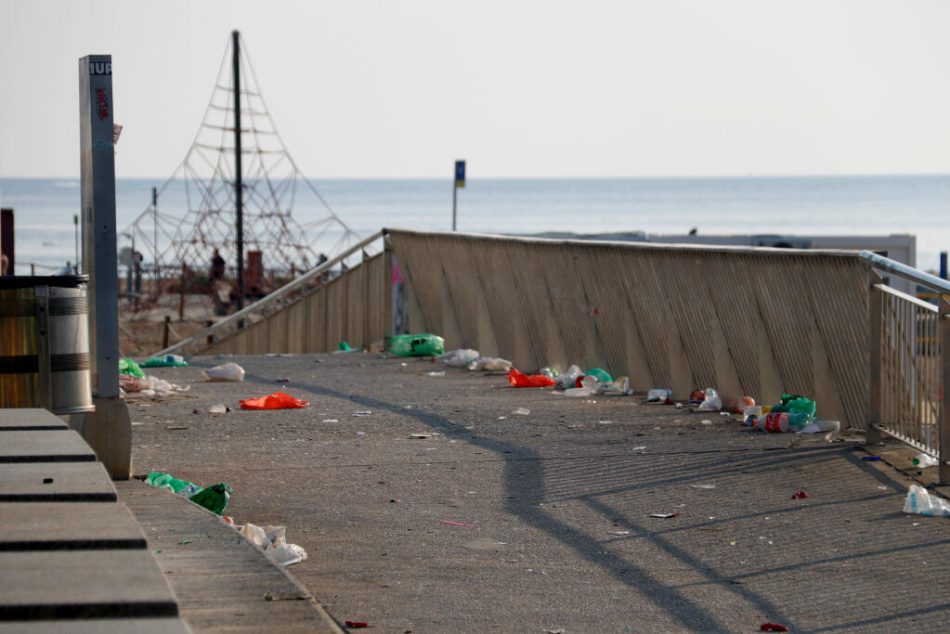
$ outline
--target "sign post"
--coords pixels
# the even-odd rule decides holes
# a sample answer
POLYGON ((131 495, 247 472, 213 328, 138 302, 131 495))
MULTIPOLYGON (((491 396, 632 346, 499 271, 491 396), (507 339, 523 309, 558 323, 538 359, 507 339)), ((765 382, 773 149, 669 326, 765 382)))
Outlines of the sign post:
POLYGON ((118 373, 119 352, 118 339, 118 300, 114 144, 112 72, 111 55, 91 55, 79 59, 81 177, 82 269, 89 277, 88 295, 89 305, 90 363, 92 371, 94 412, 83 417, 81 432, 113 479, 128 479, 131 471, 131 426, 127 406, 119 396, 118 373))
POLYGON ((465 174, 466 164, 465 160, 455 160, 455 174, 453 192, 453 203, 452 226, 452 231, 456 231, 457 227, 457 189, 465 187, 465 174))

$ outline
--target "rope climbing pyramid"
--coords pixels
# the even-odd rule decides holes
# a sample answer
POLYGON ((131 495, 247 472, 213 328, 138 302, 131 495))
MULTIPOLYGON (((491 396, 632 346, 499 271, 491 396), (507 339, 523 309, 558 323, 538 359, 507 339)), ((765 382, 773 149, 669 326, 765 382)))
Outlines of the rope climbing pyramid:
POLYGON ((157 197, 126 230, 138 245, 147 269, 153 268, 158 277, 184 270, 206 271, 216 249, 233 270, 245 268, 239 250, 246 254, 258 252, 262 267, 288 275, 315 267, 324 256, 332 257, 360 239, 340 218, 292 159, 270 116, 242 38, 235 32, 229 40, 203 119, 192 144, 179 166, 158 190, 157 197), (294 206, 303 208, 306 217, 295 217, 294 206), (164 210, 178 207, 184 211, 180 216, 164 210), (237 190, 242 192, 239 205, 237 190))

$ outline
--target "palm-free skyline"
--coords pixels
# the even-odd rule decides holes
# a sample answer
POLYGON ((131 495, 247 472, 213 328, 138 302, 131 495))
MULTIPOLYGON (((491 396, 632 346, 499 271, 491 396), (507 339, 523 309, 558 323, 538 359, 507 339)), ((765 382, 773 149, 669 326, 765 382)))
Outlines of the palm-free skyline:
POLYGON ((275 123, 298 164, 311 177, 450 177, 454 159, 467 158, 471 177, 506 177, 950 173, 950 85, 943 76, 950 45, 941 28, 950 22, 950 5, 938 2, 768 2, 743 1, 462 3, 412 0, 398 3, 211 2, 1 1, 0 6, 0 69, 5 95, 0 101, 0 177, 75 177, 79 174, 77 58, 90 53, 113 54, 116 121, 124 125, 116 162, 117 177, 167 177, 180 162, 198 129, 232 28, 240 29, 275 123))

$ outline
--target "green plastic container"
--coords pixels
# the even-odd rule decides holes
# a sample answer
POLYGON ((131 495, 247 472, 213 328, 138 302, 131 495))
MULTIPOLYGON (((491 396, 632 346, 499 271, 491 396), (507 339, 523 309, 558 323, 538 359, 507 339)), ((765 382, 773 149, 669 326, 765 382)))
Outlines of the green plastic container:
POLYGON ((436 356, 444 354, 444 342, 443 338, 436 335, 425 333, 420 334, 400 335, 392 337, 390 344, 389 351, 394 355, 403 357, 418 356, 436 356))

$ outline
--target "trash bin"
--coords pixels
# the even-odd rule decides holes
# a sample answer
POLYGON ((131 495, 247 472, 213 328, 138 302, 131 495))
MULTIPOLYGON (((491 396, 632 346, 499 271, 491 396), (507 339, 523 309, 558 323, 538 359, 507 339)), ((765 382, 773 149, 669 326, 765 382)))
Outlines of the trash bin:
POLYGON ((93 411, 88 328, 87 276, 0 276, 0 408, 42 407, 58 415, 93 411))

